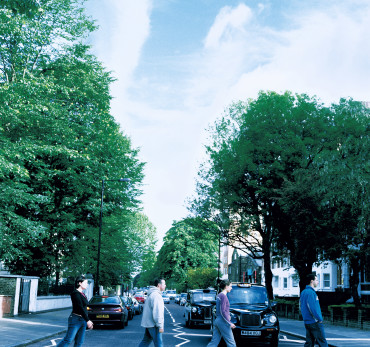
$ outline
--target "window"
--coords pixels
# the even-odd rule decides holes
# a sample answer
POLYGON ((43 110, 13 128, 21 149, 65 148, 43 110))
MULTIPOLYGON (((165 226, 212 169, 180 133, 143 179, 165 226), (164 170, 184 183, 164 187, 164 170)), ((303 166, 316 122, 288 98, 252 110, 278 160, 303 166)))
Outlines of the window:
POLYGON ((323 276, 323 287, 325 288, 329 288, 330 286, 330 274, 328 273, 324 273, 323 276))
POLYGON ((273 287, 278 288, 279 286, 279 277, 277 276, 273 276, 273 287))
POLYGON ((298 287, 299 283, 299 281, 296 277, 292 277, 292 286, 294 287, 298 287))
POLYGON ((287 289, 288 285, 287 286, 288 282, 288 280, 285 276, 283 279, 283 288, 286 289, 287 289))

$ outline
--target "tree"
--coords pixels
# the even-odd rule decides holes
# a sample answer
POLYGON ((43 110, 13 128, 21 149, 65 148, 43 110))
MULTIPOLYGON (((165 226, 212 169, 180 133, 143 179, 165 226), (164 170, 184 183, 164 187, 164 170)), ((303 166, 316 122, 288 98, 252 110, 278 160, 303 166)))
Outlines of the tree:
POLYGON ((94 250, 100 211, 100 183, 103 178, 127 177, 131 179, 130 185, 111 184, 104 197, 104 207, 106 216, 118 211, 135 211, 139 205, 140 187, 143 177, 143 164, 137 158, 138 151, 132 148, 130 139, 125 136, 109 112, 110 102, 109 85, 113 80, 94 56, 87 53, 89 48, 80 41, 95 28, 94 23, 83 12, 82 1, 72 0, 61 0, 17 1, 3 1, 0 8, 0 17, 2 21, 0 40, 0 144, 0 185, 5 197, 1 200, 0 225, 0 256, 11 271, 26 274, 44 276, 56 275, 56 282, 68 259, 75 259, 81 250, 77 245, 79 240, 86 245, 87 237, 91 243, 86 249, 90 258, 81 265, 85 272, 94 272, 96 262, 94 250))
MULTIPOLYGON (((342 106, 325 107, 315 98, 311 98, 306 95, 279 94, 272 92, 261 92, 256 100, 232 105, 226 116, 216 123, 212 131, 212 143, 206 148, 210 159, 200 168, 197 195, 192 208, 203 216, 213 218, 220 214, 227 220, 226 236, 231 244, 247 249, 251 255, 257 257, 262 256, 264 260, 265 279, 270 298, 272 296, 270 254, 289 254, 292 264, 297 270, 301 278, 312 271, 312 265, 316 262, 330 258, 328 250, 341 242, 337 234, 338 226, 344 221, 345 215, 334 214, 335 209, 328 209, 326 203, 335 201, 329 195, 321 193, 329 187, 323 185, 325 180, 319 179, 322 165, 328 165, 328 158, 336 153, 345 140, 345 136, 337 137, 344 124, 339 122, 340 110, 347 108, 348 122, 352 123, 357 116, 364 121, 366 112, 357 103, 351 108, 347 102, 342 101, 342 106)), ((365 135, 363 125, 359 133, 365 135)), ((355 199, 353 206, 359 206, 355 199)), ((349 229, 343 235, 349 235, 349 229)), ((356 222, 354 230, 358 230, 356 222)))
POLYGON ((194 289, 203 288, 216 287, 216 279, 218 274, 216 269, 212 268, 198 268, 194 269, 189 269, 186 276, 188 285, 189 288, 194 289))
POLYGON ((213 224, 205 221, 204 224, 201 224, 193 218, 186 218, 178 222, 174 222, 172 227, 168 230, 164 239, 164 243, 158 254, 157 260, 152 270, 152 274, 156 273, 156 276, 163 276, 166 280, 168 288, 176 287, 180 292, 187 288, 186 277, 189 269, 198 268, 217 268, 217 252, 218 242, 213 233, 208 230, 216 227, 213 224), (201 225, 208 225, 204 228, 199 226, 201 225))

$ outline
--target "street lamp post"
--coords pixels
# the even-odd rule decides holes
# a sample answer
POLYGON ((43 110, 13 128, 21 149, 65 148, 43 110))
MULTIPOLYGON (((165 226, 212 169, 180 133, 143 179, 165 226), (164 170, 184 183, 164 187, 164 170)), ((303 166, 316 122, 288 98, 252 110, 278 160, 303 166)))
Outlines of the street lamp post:
POLYGON ((124 182, 128 182, 131 180, 128 178, 119 178, 121 179, 106 180, 102 179, 101 199, 100 217, 99 222, 99 228, 98 249, 97 261, 96 282, 96 294, 99 294, 99 280, 100 260, 101 243, 102 227, 103 208, 104 190, 104 183, 108 181, 124 182))

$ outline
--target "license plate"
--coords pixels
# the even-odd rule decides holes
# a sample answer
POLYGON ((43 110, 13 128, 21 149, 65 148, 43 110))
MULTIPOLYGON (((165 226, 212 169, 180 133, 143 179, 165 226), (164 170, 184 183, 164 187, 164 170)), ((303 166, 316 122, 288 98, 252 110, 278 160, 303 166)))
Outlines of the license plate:
POLYGON ((109 315, 96 315, 96 318, 109 318, 109 315))
POLYGON ((242 330, 241 333, 241 335, 248 336, 261 336, 261 331, 250 331, 242 330))
POLYGON ((211 324, 212 323, 211 320, 206 320, 205 319, 204 324, 211 324))

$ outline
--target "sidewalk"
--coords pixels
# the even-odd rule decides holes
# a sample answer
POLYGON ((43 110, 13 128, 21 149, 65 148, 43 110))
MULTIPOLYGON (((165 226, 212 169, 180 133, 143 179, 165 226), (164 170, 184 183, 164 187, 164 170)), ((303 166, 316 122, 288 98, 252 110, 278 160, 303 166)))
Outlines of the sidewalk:
MULTIPOLYGON (((354 346, 358 347, 362 346, 366 347, 370 346, 370 331, 363 330, 340 326, 335 326, 327 324, 324 324, 325 333, 329 346, 338 347, 345 347, 354 346)), ((300 338, 305 339, 306 332, 303 321, 299 321, 291 319, 281 318, 283 319, 279 319, 281 332, 283 334, 289 334, 296 337, 300 338)))
POLYGON ((66 332, 68 316, 71 312, 71 308, 65 309, 33 314, 23 314, 15 317, 7 318, 0 318, 0 347, 18 347, 23 346, 40 341, 46 338, 51 337, 57 334, 66 332))

